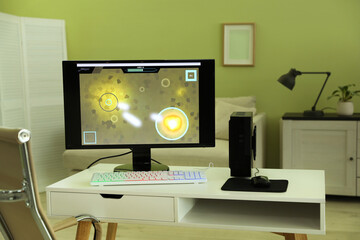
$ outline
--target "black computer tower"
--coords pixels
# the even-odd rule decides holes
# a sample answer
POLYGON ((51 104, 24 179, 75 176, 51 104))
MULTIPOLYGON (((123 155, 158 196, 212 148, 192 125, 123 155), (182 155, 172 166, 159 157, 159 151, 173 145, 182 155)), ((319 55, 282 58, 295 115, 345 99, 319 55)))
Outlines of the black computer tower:
POLYGON ((250 177, 253 159, 253 155, 255 158, 256 144, 256 133, 254 128, 253 130, 253 119, 252 112, 235 112, 230 116, 229 127, 229 164, 231 176, 236 177, 250 177))

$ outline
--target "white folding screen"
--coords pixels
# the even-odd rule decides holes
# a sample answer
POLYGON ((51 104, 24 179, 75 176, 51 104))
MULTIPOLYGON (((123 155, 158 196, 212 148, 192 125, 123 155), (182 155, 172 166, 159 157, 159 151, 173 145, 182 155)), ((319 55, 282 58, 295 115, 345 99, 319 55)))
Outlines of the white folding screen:
POLYGON ((21 37, 20 18, 18 17, 6 14, 0 14, 0 110, 0 124, 4 126, 15 127, 30 127, 26 121, 26 116, 24 88, 23 69, 21 42, 21 37))
POLYGON ((67 58, 66 51, 65 22, 60 20, 18 17, 0 13, 0 32, 5 27, 10 34, 0 35, 0 63, 0 125, 12 127, 22 127, 30 129, 32 133, 32 147, 39 188, 42 192, 47 185, 67 176, 62 163, 62 154, 64 150, 64 135, 62 85, 62 67, 61 62, 67 58), (3 41, 9 45, 2 45, 3 41))

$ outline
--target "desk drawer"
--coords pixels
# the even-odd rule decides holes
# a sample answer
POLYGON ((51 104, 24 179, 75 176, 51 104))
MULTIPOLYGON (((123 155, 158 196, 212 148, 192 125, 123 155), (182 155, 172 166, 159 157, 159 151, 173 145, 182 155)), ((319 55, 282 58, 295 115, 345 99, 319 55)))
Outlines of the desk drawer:
POLYGON ((171 197, 158 197, 146 196, 124 195, 111 196, 107 195, 103 196, 99 194, 75 193, 51 192, 50 195, 52 205, 48 207, 51 216, 75 216, 83 214, 89 214, 101 219, 137 220, 174 222, 174 199, 171 197))

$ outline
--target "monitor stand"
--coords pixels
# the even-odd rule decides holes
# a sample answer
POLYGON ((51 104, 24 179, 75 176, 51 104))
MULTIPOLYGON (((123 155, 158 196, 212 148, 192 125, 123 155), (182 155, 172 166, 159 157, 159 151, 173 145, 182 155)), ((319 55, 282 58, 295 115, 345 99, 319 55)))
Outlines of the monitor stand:
POLYGON ((152 164, 151 159, 151 149, 149 148, 137 147, 136 148, 132 148, 133 162, 132 164, 128 164, 120 165, 114 168, 114 172, 127 171, 168 171, 169 169, 168 165, 160 164, 156 163, 152 164))

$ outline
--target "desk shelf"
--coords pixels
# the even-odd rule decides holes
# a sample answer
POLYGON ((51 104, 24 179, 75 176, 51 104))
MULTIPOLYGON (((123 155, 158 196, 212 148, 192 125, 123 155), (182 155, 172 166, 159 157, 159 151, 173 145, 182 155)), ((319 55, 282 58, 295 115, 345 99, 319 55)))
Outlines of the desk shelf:
POLYGON ((179 224, 201 227, 220 228, 244 230, 265 231, 296 233, 302 233, 321 234, 325 233, 322 222, 321 216, 325 210, 320 203, 304 203, 282 202, 256 201, 218 200, 220 199, 179 199, 179 211, 187 211, 178 213, 179 218, 178 220, 179 224), (187 204, 186 208, 182 208, 181 204, 187 204), (189 206, 193 204, 191 208, 189 206))

